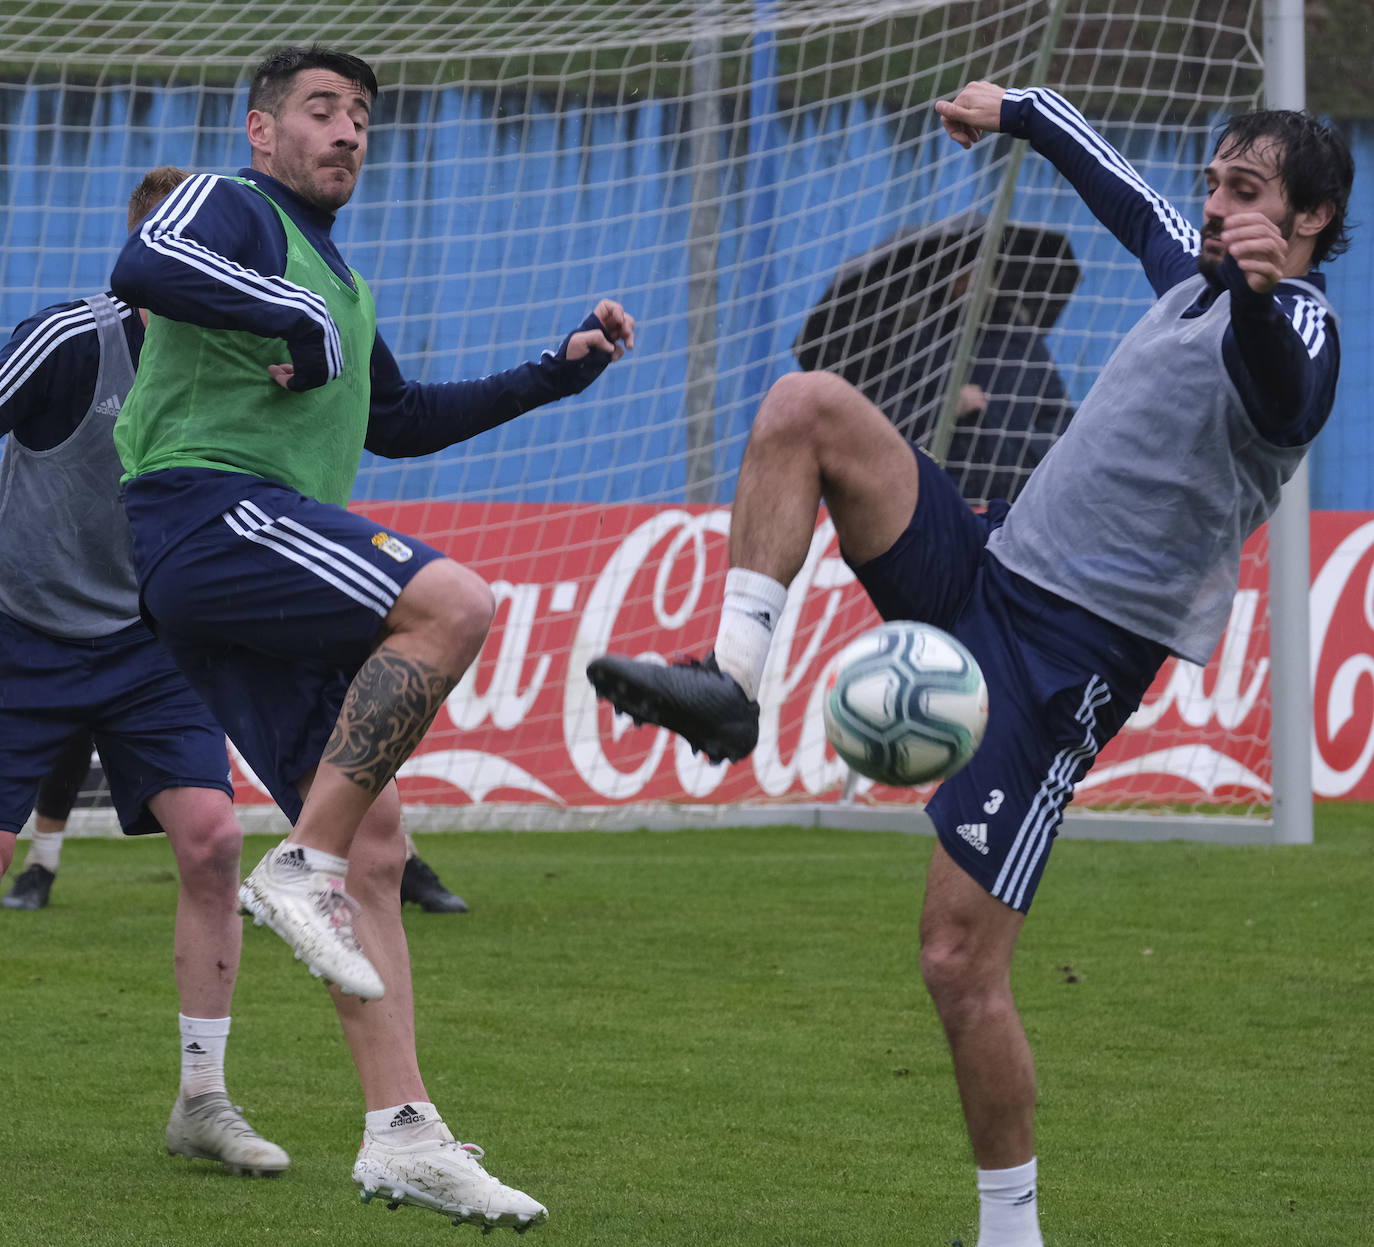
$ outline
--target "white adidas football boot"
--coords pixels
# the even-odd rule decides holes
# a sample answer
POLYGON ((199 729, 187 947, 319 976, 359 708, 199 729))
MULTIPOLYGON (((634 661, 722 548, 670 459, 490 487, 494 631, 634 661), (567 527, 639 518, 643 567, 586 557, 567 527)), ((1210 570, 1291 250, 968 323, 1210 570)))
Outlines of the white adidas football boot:
POLYGON ((367 1130, 352 1174, 365 1204, 380 1196, 392 1210, 403 1204, 430 1209, 449 1217, 453 1224, 479 1224, 486 1231, 498 1227, 510 1227, 521 1233, 547 1220, 548 1210, 531 1197, 496 1180, 479 1162, 485 1153, 478 1145, 458 1142, 441 1121, 428 1120, 408 1104, 396 1115, 413 1114, 414 1123, 404 1129, 376 1134, 367 1130))
POLYGON ((170 1154, 218 1162, 231 1173, 244 1176, 275 1176, 286 1169, 290 1162, 288 1154, 277 1145, 261 1137, 221 1091, 191 1097, 177 1096, 166 1130, 166 1146, 170 1154))
POLYGON ((242 883, 237 894, 241 909, 259 925, 266 925, 291 946, 297 958, 305 962, 311 973, 364 1000, 378 999, 385 993, 382 980, 362 950, 353 930, 353 917, 359 906, 345 891, 342 877, 309 867, 302 848, 285 841, 269 852, 242 883))

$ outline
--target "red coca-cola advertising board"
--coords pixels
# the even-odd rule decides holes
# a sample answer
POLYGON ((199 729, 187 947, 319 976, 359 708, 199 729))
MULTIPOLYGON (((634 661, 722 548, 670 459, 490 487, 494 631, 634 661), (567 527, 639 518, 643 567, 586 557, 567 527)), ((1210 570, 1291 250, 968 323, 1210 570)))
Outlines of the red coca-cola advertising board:
MULTIPOLYGON (((479 660, 455 689, 425 740, 401 772, 403 797, 413 803, 515 802, 580 807, 631 803, 812 802, 838 799, 847 772, 824 740, 820 702, 830 668, 844 643, 879 621, 835 545, 833 528, 822 514, 809 555, 778 625, 761 695, 761 733, 755 754, 736 766, 711 766, 665 730, 634 727, 595 699, 583 670, 601 652, 701 655, 713 641, 727 557, 728 507, 400 503, 359 507, 387 530, 422 537, 480 573, 494 589, 497 617, 479 660)), ((1226 636, 1205 669, 1170 660, 1126 729, 1103 753, 1075 798, 1078 806, 1109 808, 1145 803, 1247 809, 1268 806, 1271 776, 1267 589, 1263 531, 1251 542, 1226 636)), ((1324 512, 1312 515, 1311 667, 1314 699, 1313 778, 1319 798, 1374 800, 1374 513, 1324 512)), ((929 790, 876 789, 863 780, 856 795, 868 801, 919 801, 929 790)), ((243 801, 267 800, 251 776, 238 769, 236 788, 243 801)))

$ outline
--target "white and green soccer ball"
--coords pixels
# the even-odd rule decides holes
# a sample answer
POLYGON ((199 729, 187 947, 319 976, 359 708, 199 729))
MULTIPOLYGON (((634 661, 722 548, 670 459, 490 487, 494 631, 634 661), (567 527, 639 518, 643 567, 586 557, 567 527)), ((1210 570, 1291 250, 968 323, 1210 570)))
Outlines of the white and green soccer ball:
POLYGON ((826 736, 841 758, 857 773, 888 786, 912 786, 951 776, 970 760, 983 739, 988 713, 987 686, 978 664, 960 641, 931 625, 907 621, 888 622, 855 639, 841 652, 823 703, 826 736))

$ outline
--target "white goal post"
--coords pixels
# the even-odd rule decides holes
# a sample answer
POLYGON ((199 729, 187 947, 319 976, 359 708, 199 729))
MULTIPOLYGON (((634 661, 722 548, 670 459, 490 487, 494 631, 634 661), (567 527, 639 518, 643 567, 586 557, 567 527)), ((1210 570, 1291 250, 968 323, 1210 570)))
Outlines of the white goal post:
MULTIPOLYGON (((499 616, 483 654, 401 775, 413 828, 736 825, 761 821, 922 829, 921 797, 851 784, 820 733, 817 692, 843 642, 876 621, 822 518, 765 678, 763 739, 753 760, 711 769, 663 733, 630 729, 593 701, 582 668, 600 650, 700 653, 714 636, 734 480, 754 410, 774 379, 798 367, 835 369, 861 387, 902 429, 941 456, 973 503, 1017 489, 1151 296, 1140 269, 1041 158, 998 136, 965 153, 944 136, 931 104, 973 78, 1055 87, 1194 221, 1216 122, 1260 103, 1302 104, 1300 0, 620 0, 354 6, 338 0, 137 0, 116 4, 35 0, 0 13, 0 297, 10 326, 43 306, 105 287, 131 188, 155 164, 231 173, 249 159, 243 132, 248 73, 269 49, 317 41, 363 55, 383 82, 360 189, 340 214, 334 237, 376 294, 380 327, 407 376, 435 382, 481 375, 533 358, 577 325, 601 295, 620 299, 638 320, 637 349, 585 392, 422 461, 364 460, 354 505, 470 564, 495 587, 499 616)), ((1065 835, 1303 843, 1312 839, 1305 476, 1298 479, 1274 524, 1252 543, 1226 639, 1206 671, 1171 662, 1137 717, 1087 778, 1066 822, 1065 835)), ((237 780, 249 827, 271 816, 250 775, 237 780)))

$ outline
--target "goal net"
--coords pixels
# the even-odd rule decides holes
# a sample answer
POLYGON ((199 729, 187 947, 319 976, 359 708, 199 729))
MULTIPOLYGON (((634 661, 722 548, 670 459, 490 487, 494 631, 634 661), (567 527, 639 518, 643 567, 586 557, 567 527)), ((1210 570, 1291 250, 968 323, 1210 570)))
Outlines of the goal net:
MULTIPOLYGON (((158 163, 229 173, 249 161, 243 125, 250 68, 272 47, 319 41, 364 55, 383 82, 363 178, 334 235, 375 292, 381 330, 408 376, 431 382, 484 375, 535 357, 576 326, 601 295, 619 299, 638 320, 636 349, 586 391, 425 460, 366 460, 354 496, 358 509, 447 550, 493 584, 500 610, 485 649, 402 774, 403 797, 439 824, 562 825, 825 817, 909 821, 928 793, 854 785, 824 740, 818 701, 835 654, 877 619, 840 555, 824 512, 769 660, 759 749, 745 764, 712 768, 663 731, 634 729, 595 701, 582 671, 599 652, 700 654, 714 639, 733 487, 754 411, 770 384, 788 370, 826 368, 844 375, 947 466, 972 504, 1016 492, 1152 295, 1138 267, 1042 159, 995 135, 965 153, 943 135, 931 103, 972 79, 1057 88, 1189 218, 1197 221, 1212 126, 1263 96, 1258 0, 848 0, 443 3, 70 2, 12 4, 0 21, 3 309, 11 325, 41 306, 104 287, 131 185, 158 163)), ((1225 641, 1206 670, 1170 662, 1141 710, 1081 786, 1074 809, 1231 828, 1267 820, 1273 800, 1266 539, 1253 541, 1225 641)), ((250 775, 239 774, 241 801, 266 801, 250 775)))

